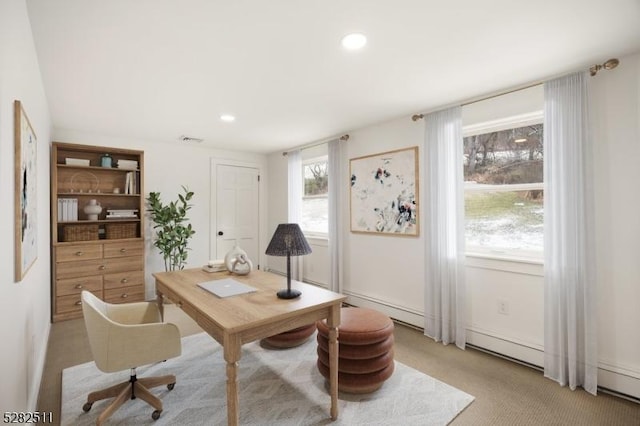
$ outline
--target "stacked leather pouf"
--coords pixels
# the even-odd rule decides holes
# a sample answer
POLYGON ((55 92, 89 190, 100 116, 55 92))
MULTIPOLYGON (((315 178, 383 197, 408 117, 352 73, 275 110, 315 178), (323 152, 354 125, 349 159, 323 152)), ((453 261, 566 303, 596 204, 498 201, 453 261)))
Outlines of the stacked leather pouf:
POLYGON ((271 347, 284 349, 285 348, 290 348, 301 345, 303 343, 316 331, 316 324, 314 323, 309 325, 300 327, 263 339, 262 342, 271 347))
MULTIPOLYGON (((368 393, 379 389, 382 385, 392 374, 394 370, 393 349, 393 323, 389 317, 375 310, 364 308, 349 307, 341 309, 341 321, 338 331, 339 352, 338 371, 338 389, 343 392, 354 393, 368 393)), ((318 359, 317 364, 319 371, 325 378, 329 379, 329 359, 328 328, 325 320, 317 322, 318 359)))

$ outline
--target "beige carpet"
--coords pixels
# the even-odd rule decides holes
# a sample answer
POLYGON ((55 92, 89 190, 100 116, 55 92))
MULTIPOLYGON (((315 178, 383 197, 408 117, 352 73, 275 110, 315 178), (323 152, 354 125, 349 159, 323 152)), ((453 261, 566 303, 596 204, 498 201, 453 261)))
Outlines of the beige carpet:
MULTIPOLYGON (((240 423, 244 425, 405 425, 446 425, 474 400, 472 396, 398 362, 394 374, 379 391, 366 395, 339 394, 339 421, 331 423, 328 416, 330 403, 325 381, 316 369, 316 344, 313 338, 300 347, 286 350, 266 350, 256 342, 244 346, 239 372, 240 423)), ((163 399, 164 410, 160 419, 155 423, 150 417, 153 409, 140 400, 130 401, 115 414, 109 424, 202 425, 226 425, 225 364, 220 346, 205 333, 196 335, 183 338, 183 355, 179 358, 137 370, 140 377, 173 373, 177 375, 178 380, 174 390, 169 392, 164 386, 153 391, 163 399)), ((88 414, 81 409, 88 392, 125 380, 128 372, 104 375, 92 362, 64 369, 62 383, 62 425, 95 425, 95 419, 106 405, 105 402, 96 403, 88 414)))

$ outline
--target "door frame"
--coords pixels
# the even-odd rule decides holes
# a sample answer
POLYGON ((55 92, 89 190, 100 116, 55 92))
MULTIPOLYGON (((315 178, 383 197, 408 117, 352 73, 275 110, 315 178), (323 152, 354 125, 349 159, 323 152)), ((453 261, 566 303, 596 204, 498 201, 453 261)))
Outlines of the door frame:
POLYGON ((217 213, 216 209, 217 195, 217 168, 219 165, 250 168, 257 169, 260 177, 258 184, 258 250, 260 254, 259 259, 251 259, 255 267, 259 265, 263 268, 266 263, 266 255, 264 254, 266 237, 267 221, 265 209, 266 208, 265 173, 264 166, 259 163, 222 159, 212 157, 210 160, 210 204, 209 243, 209 257, 211 260, 216 259, 223 259, 226 253, 217 253, 217 213))

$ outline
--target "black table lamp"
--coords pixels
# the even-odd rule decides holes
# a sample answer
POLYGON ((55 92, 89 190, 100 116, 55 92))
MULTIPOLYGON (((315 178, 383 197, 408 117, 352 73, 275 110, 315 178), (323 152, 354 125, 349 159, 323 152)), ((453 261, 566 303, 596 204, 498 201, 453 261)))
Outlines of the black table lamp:
POLYGON ((291 270, 290 257, 310 254, 312 251, 307 241, 298 224, 294 223, 289 223, 285 224, 279 224, 266 250, 265 254, 275 256, 287 256, 287 288, 277 292, 278 297, 284 299, 291 299, 299 297, 301 294, 300 290, 291 289, 291 270))

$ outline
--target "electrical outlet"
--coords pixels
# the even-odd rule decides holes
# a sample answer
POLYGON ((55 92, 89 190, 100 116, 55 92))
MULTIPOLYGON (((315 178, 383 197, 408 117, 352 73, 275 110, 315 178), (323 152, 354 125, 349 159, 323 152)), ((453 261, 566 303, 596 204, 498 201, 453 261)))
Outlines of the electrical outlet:
POLYGON ((498 312, 499 314, 508 315, 509 313, 509 306, 507 301, 503 299, 501 299, 497 301, 498 307, 498 312))

